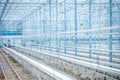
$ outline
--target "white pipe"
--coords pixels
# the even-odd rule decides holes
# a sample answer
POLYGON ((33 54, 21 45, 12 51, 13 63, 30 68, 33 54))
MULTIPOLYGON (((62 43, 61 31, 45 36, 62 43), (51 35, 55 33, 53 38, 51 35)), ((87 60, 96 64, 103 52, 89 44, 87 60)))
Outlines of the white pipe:
MULTIPOLYGON (((65 32, 61 32, 56 34, 56 33, 51 34, 52 36, 55 35, 63 35, 67 34, 65 35, 69 34, 80 33, 93 32, 107 30, 112 30, 117 29, 115 30, 120 29, 120 26, 116 26, 114 27, 104 27, 100 29, 84 30, 76 31, 70 32, 72 31, 65 32)), ((50 34, 43 34, 45 35, 41 34, 39 35, 29 35, 15 36, 1 36, 0 38, 26 38, 37 37, 50 36, 50 34)), ((97 33, 97 35, 98 35, 98 34, 97 33)))
MULTIPOLYGON (((33 49, 25 48, 31 52, 44 54, 47 55, 58 58, 62 59, 66 61, 74 63, 79 65, 83 65, 83 66, 91 68, 105 72, 115 74, 120 75, 120 69, 118 69, 106 66, 98 64, 88 62, 79 60, 77 59, 72 58, 65 56, 54 54, 50 54, 46 52, 40 51, 33 49)), ((23 49, 25 49, 24 47, 23 49)))

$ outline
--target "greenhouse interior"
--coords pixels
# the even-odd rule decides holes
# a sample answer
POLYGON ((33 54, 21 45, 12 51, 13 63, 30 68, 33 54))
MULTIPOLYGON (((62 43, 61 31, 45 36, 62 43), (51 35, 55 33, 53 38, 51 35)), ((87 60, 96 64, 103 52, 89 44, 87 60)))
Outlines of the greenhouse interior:
POLYGON ((120 80, 120 0, 0 0, 0 80, 120 80))

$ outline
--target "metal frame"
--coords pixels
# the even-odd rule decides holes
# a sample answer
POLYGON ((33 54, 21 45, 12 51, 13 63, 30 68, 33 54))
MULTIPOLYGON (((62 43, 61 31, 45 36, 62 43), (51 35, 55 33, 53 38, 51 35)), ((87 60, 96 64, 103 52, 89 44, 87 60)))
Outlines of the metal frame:
MULTIPOLYGON (((92 21, 91 17, 92 13, 92 0, 89 0, 89 28, 91 31, 92 27, 92 24, 91 26, 92 23, 91 24, 92 21)), ((92 52, 91 47, 92 49, 92 33, 90 30, 89 34, 89 58, 92 58, 92 52)))
MULTIPOLYGON (((58 0, 56 0, 56 34, 58 33, 58 0)), ((58 48, 59 43, 58 36, 60 35, 56 35, 56 46, 56 51, 59 52, 59 46, 58 48)))
MULTIPOLYGON (((112 0, 109 0, 110 13, 110 24, 109 22, 111 28, 112 26, 112 0)), ((109 50, 112 50, 112 35, 110 35, 109 38, 109 50)), ((109 59, 111 63, 112 61, 112 52, 109 53, 110 59, 109 59)), ((112 33, 112 30, 110 30, 110 33, 112 33)))
MULTIPOLYGON (((74 22, 75 26, 75 32, 77 31, 77 0, 74 0, 74 12, 75 10, 74 14, 75 24, 74 22)), ((77 33, 75 33, 75 50, 75 55, 77 55, 77 33)))
MULTIPOLYGON (((66 21, 66 0, 64 0, 64 32, 68 31, 67 30, 66 21)), ((64 37, 64 52, 66 55, 66 45, 67 41, 66 38, 66 34, 64 37)))
POLYGON ((9 1, 10 0, 6 0, 6 4, 5 2, 3 10, 0 16, 0 20, 2 20, 3 15, 6 9, 7 5, 9 1))
POLYGON ((50 35, 49 46, 51 52, 51 35, 52 37, 51 32, 51 0, 49 0, 49 23, 50 31, 50 35))

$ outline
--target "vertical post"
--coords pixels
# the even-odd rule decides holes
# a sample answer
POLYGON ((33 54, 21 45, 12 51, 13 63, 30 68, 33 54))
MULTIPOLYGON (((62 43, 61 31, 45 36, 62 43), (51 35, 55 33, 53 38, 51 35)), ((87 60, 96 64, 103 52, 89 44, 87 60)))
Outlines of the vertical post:
MULTIPOLYGON (((66 32, 67 27, 66 24, 66 0, 64 0, 64 32, 66 32)), ((66 55, 66 35, 65 33, 64 39, 64 52, 66 55)))
MULTIPOLYGON (((100 24, 101 18, 100 11, 101 13, 100 9, 101 11, 100 6, 101 4, 99 2, 99 18, 98 16, 99 22, 98 21, 99 30, 101 26, 100 24)), ((97 64, 99 64, 99 53, 97 53, 97 64)), ((100 48, 100 38, 98 39, 99 45, 100 48)), ((100 30, 99 32, 100 35, 100 30)))
MULTIPOLYGON (((42 24, 41 21, 42 23, 41 16, 41 7, 39 12, 40 18, 40 26, 39 26, 41 29, 42 24)), ((40 34, 42 34, 42 30, 41 32, 42 28, 41 30, 40 28, 40 34)))
MULTIPOLYGON (((75 10, 74 14, 75 24, 74 22, 75 26, 75 31, 77 31, 77 0, 74 0, 74 12, 75 10)), ((75 33, 75 55, 77 55, 77 33, 75 33)))
POLYGON ((36 15, 35 19, 36 23, 35 21, 36 27, 36 32, 38 35, 38 17, 39 11, 36 11, 36 15))
POLYGON ((50 31, 50 35, 49 46, 51 52, 51 0, 49 0, 49 21, 50 31))
POLYGON ((2 20, 0 20, 0 35, 2 35, 2 20))
MULTIPOLYGON (((44 18, 43 18, 43 34, 45 34, 47 32, 45 31, 45 24, 46 24, 46 21, 45 21, 45 13, 44 14, 43 16, 44 18)), ((45 12, 45 11, 44 11, 45 12)))
MULTIPOLYGON (((2 26, 2 20, 0 20, 0 37, 2 34, 2 29, 3 31, 2 26)), ((3 44, 3 38, 1 38, 1 47, 3 44)))
POLYGON ((43 15, 42 14, 43 18, 43 26, 42 24, 43 28, 43 36, 44 36, 43 39, 43 48, 45 51, 45 46, 46 36, 45 38, 44 34, 46 34, 46 29, 45 31, 46 25, 45 25, 46 23, 45 18, 46 20, 45 8, 44 6, 42 11, 43 15))
MULTIPOLYGON (((112 35, 110 34, 109 37, 109 47, 110 53, 109 54, 110 58, 109 61, 112 62, 112 35)), ((112 26, 112 0, 109 0, 109 6, 110 10, 109 8, 110 17, 110 21, 109 24, 111 28, 112 26)), ((112 30, 110 30, 110 33, 113 33, 112 32, 112 30)))
MULTIPOLYGON (((120 28, 120 3, 118 6, 118 19, 119 17, 118 21, 118 25, 120 28)), ((118 48, 119 50, 120 48, 120 36, 118 39, 118 45, 119 43, 118 48)), ((120 31, 119 32, 120 34, 120 31)))
MULTIPOLYGON (((89 35, 89 57, 91 60, 92 56, 92 49, 91 51, 92 47, 92 32, 90 30, 89 35)), ((92 30, 91 22, 92 18, 91 20, 92 8, 91 10, 92 6, 92 0, 89 0, 89 29, 92 30)))
MULTIPOLYGON (((56 34, 58 34, 58 0, 56 0, 56 34)), ((60 35, 56 35, 56 52, 59 52, 58 43, 58 36, 60 35)))
MULTIPOLYGON (((40 21, 39 19, 40 23, 39 29, 40 31, 40 36, 42 34, 42 30, 41 26, 42 26, 41 14, 41 7, 39 13, 40 21)), ((40 50, 42 48, 42 44, 40 42, 40 50)), ((41 42, 41 39, 40 40, 41 42)))
MULTIPOLYGON (((39 11, 37 11, 36 18, 37 24, 36 22, 37 26, 37 31, 36 29, 38 35, 39 33, 39 11)), ((37 36, 36 44, 38 49, 39 49, 39 45, 38 41, 39 41, 37 36)))
POLYGON ((38 31, 39 33, 37 34, 40 34, 40 11, 38 11, 38 31))
POLYGON ((120 27, 120 4, 119 2, 118 9, 118 24, 120 27))

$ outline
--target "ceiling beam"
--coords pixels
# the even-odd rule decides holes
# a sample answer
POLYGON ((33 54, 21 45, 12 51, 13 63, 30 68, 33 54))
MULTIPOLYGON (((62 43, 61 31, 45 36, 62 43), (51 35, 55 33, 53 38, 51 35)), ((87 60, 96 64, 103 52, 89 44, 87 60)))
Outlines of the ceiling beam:
POLYGON ((0 20, 1 20, 6 9, 7 5, 9 1, 10 0, 6 0, 6 4, 5 2, 4 7, 0 16, 0 20))

